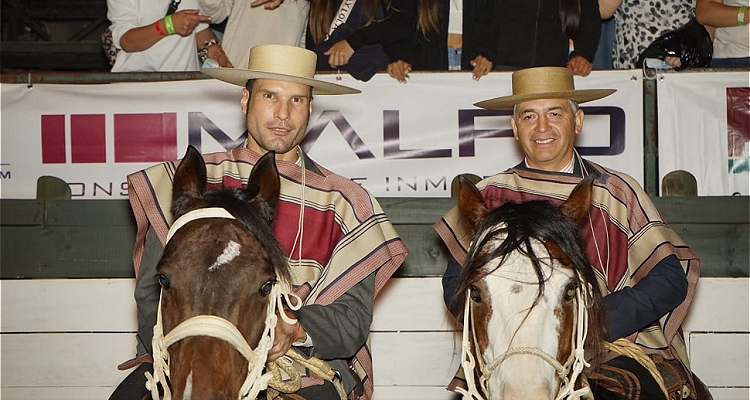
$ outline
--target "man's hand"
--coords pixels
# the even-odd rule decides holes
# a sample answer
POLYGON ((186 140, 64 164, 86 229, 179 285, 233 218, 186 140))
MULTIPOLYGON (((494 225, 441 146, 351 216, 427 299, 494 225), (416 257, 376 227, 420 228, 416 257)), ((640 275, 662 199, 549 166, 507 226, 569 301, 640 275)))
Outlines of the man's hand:
POLYGON ((307 339, 307 334, 303 327, 298 322, 295 324, 287 324, 283 319, 279 317, 275 329, 275 334, 273 346, 269 351, 267 361, 274 361, 282 356, 291 348, 292 344, 295 340, 295 330, 296 328, 297 341, 303 342, 307 339))
POLYGON ((336 68, 348 64, 349 60, 355 51, 349 44, 346 40, 341 40, 336 43, 327 51, 323 54, 329 56, 329 64, 332 68, 336 68))
POLYGON ((388 64, 387 71, 390 77, 395 79, 401 83, 405 83, 409 77, 408 73, 412 71, 412 65, 402 60, 399 60, 388 64))
POLYGON ((574 75, 585 76, 589 75, 593 68, 593 64, 583 57, 579 55, 576 55, 569 59, 567 63, 567 68, 571 70, 574 75))
POLYGON ((191 34, 199 23, 205 22, 207 23, 211 21, 211 17, 204 15, 200 15, 198 9, 187 9, 178 11, 171 15, 172 23, 176 34, 185 37, 191 34))
POLYGON ((263 5, 266 10, 272 10, 277 8, 282 4, 283 0, 256 0, 251 3, 251 7, 257 7, 263 5))
POLYGON ((234 67, 221 46, 217 44, 218 45, 211 46, 208 50, 208 58, 216 60, 221 67, 230 68, 234 67))
POLYGON ((487 75, 491 71, 493 67, 493 63, 489 60, 483 56, 480 55, 470 61, 470 65, 474 67, 472 74, 473 74, 472 79, 479 80, 483 76, 487 75))

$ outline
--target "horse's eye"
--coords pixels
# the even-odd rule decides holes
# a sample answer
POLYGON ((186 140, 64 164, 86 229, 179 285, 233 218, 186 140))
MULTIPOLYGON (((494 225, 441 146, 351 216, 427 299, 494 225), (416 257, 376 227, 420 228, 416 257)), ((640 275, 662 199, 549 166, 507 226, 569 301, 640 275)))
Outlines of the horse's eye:
POLYGON ((571 282, 566 286, 564 296, 564 301, 568 301, 572 299, 576 296, 576 290, 578 289, 579 285, 578 283, 571 282))
POLYGON ((481 297, 480 290, 476 287, 472 285, 469 289, 470 291, 470 296, 473 301, 477 302, 481 302, 481 297))
POLYGON ((270 279, 272 280, 269 280, 261 287, 259 291, 262 296, 267 296, 271 291, 276 281, 275 279, 270 279))
POLYGON ((157 276, 157 280, 160 286, 165 289, 169 289, 170 285, 170 282, 168 278, 163 274, 158 274, 157 276))

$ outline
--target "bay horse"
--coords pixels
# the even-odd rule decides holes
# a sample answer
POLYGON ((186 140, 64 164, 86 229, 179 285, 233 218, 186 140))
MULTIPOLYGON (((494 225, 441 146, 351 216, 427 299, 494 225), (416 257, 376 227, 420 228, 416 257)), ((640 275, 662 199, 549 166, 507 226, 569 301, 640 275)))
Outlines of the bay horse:
POLYGON ((154 399, 255 399, 260 391, 265 389, 270 377, 264 370, 267 354, 273 343, 274 331, 278 316, 290 323, 296 322, 283 312, 277 313, 285 305, 294 309, 300 306, 299 298, 290 302, 290 297, 295 297, 289 284, 290 272, 286 257, 275 237, 271 226, 279 196, 280 182, 273 152, 265 153, 253 168, 245 189, 207 190, 207 176, 204 158, 194 147, 190 146, 175 172, 171 210, 175 220, 169 231, 163 255, 157 267, 157 277, 162 289, 153 342, 154 375, 147 374, 149 391, 154 399))
POLYGON ((576 187, 561 207, 555 206, 547 201, 509 202, 493 210, 488 210, 479 190, 469 181, 461 176, 458 200, 458 207, 473 236, 456 291, 458 301, 464 305, 462 363, 469 389, 457 389, 468 399, 547 399, 591 397, 588 387, 581 387, 579 379, 585 366, 584 349, 597 355, 606 335, 605 311, 592 268, 586 256, 579 226, 575 223, 586 217, 590 208, 593 179, 587 178, 576 187))

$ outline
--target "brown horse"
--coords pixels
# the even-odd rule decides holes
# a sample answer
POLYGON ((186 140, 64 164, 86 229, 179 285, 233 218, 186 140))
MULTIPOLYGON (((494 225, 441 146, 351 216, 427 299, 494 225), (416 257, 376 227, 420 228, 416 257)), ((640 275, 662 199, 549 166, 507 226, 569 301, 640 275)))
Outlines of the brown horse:
POLYGON ((465 399, 538 399, 573 398, 586 394, 587 388, 581 389, 578 381, 586 362, 583 355, 584 349, 597 348, 606 338, 603 302, 596 286, 594 273, 587 258, 578 226, 574 221, 586 216, 590 205, 592 180, 588 179, 576 188, 562 207, 557 207, 546 201, 533 201, 522 203, 507 203, 492 211, 488 210, 480 193, 472 183, 465 179, 460 182, 458 205, 463 216, 474 233, 473 239, 456 292, 465 304, 463 366, 467 376, 468 390, 461 389, 465 399), (475 383, 475 374, 480 384, 475 383))
MULTIPOLYGON (((195 148, 190 146, 175 172, 171 212, 175 219, 169 233, 163 256, 157 267, 158 279, 162 289, 158 319, 154 331, 154 375, 148 378, 153 398, 176 399, 255 399, 268 382, 268 376, 263 374, 268 350, 272 344, 278 309, 289 292, 289 267, 271 228, 275 206, 279 198, 280 183, 273 152, 264 155, 253 168, 246 189, 207 190, 206 166, 203 158, 195 148)), ((281 318, 288 319, 282 311, 281 318)))

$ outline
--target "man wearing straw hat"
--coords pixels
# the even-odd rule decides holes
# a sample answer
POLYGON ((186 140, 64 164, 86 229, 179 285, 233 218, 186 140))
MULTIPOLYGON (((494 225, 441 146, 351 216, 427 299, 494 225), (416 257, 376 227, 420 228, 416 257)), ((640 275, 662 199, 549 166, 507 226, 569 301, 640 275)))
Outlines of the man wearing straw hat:
MULTIPOLYGON (((590 228, 582 231, 589 259, 595 269, 606 307, 609 341, 625 338, 637 345, 655 361, 659 370, 673 369, 674 375, 662 372, 666 390, 672 398, 696 397, 696 393, 680 328, 692 300, 699 275, 700 260, 664 222, 646 193, 632 177, 581 158, 574 147, 575 137, 583 130, 584 113, 577 104, 600 99, 616 91, 609 89, 575 90, 572 73, 563 67, 539 67, 515 71, 512 76, 512 94, 476 103, 478 107, 497 110, 513 110, 511 125, 514 136, 526 157, 518 165, 481 181, 477 185, 491 210, 508 201, 548 200, 558 205, 570 194, 575 185, 588 175, 596 176, 590 213, 590 228)), ((664 399, 665 392, 647 370, 631 358, 611 354, 595 373, 590 374, 595 398, 664 399), (634 372, 638 377, 637 391, 626 381, 634 372), (609 385, 597 384, 607 380, 609 385)), ((458 210, 454 207, 434 226, 451 253, 443 281, 445 298, 455 315, 458 311, 452 300, 463 261, 471 239, 460 222, 458 210)))
MULTIPOLYGON (((298 323, 292 326, 280 319, 276 326, 274 344, 268 354, 268 361, 281 357, 293 346, 307 355, 326 360, 338 373, 349 398, 371 399, 373 389, 372 360, 366 343, 372 318, 374 297, 407 256, 407 250, 375 199, 363 188, 349 179, 332 173, 310 159, 299 146, 305 134, 312 107, 312 95, 337 95, 359 93, 356 89, 314 79, 316 56, 312 51, 293 46, 271 44, 252 47, 247 69, 217 68, 202 69, 207 75, 242 87, 241 108, 246 117, 247 138, 243 145, 230 151, 204 155, 209 182, 219 182, 215 188, 238 187, 262 154, 274 150, 281 181, 281 192, 274 229, 283 249, 289 256, 295 291, 302 300, 302 307, 294 313, 298 323)), ((138 225, 134 256, 139 324, 138 335, 140 360, 149 359, 159 293, 155 269, 162 252, 166 233, 172 219, 169 209, 174 161, 131 174, 128 178, 130 200, 138 225)), ((339 395, 331 383, 303 373, 302 388, 295 394, 305 399, 337 399, 339 395)), ((145 362, 120 385, 111 398, 138 399, 145 393, 143 374, 152 366, 145 362)))

